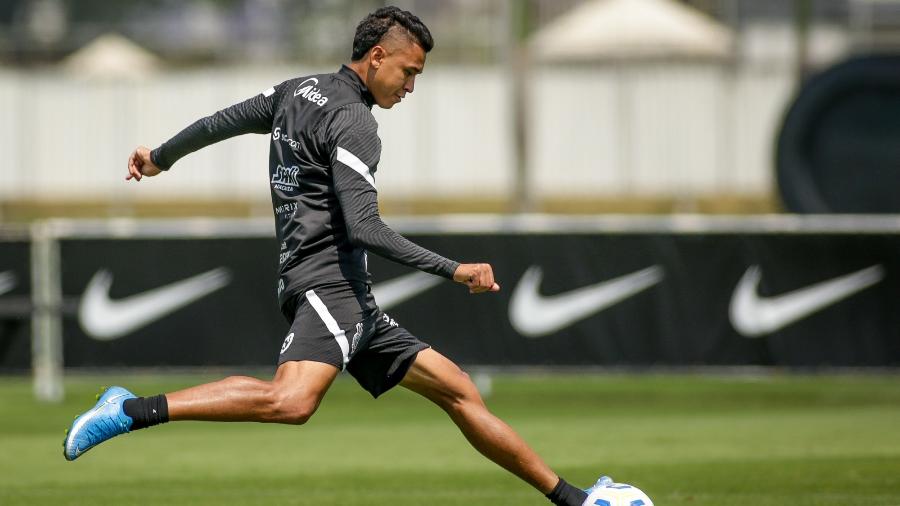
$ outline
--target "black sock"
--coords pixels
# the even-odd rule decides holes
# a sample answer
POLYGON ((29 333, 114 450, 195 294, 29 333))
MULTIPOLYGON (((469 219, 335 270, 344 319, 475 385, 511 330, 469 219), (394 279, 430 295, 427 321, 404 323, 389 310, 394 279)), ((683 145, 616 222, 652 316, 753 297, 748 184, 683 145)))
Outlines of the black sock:
POLYGON ((123 409, 126 414, 134 420, 130 430, 136 430, 168 422, 168 409, 167 400, 164 394, 151 397, 141 397, 126 400, 123 404, 123 409))
POLYGON ((558 506, 582 506, 587 497, 587 493, 580 489, 571 485, 561 478, 559 478, 559 481, 553 490, 545 496, 553 503, 558 506))

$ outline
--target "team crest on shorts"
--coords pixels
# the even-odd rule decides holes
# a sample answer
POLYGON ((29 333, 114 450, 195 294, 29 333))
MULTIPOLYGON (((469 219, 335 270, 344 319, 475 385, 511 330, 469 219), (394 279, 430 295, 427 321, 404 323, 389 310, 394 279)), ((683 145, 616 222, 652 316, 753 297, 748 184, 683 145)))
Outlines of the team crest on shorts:
POLYGON ((383 322, 391 327, 398 327, 399 325, 394 319, 390 317, 385 313, 384 314, 383 312, 382 317, 383 322))
POLYGON ((281 352, 279 353, 283 354, 291 345, 294 337, 294 333, 293 332, 289 334, 288 334, 284 340, 281 348, 281 352))

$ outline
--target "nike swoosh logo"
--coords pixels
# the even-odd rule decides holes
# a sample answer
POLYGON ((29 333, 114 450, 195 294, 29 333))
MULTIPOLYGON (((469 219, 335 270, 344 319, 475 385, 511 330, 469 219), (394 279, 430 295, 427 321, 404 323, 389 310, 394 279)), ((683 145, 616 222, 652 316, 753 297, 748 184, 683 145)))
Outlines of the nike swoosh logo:
POLYGON ((16 278, 15 274, 11 271, 7 271, 0 274, 0 295, 10 291, 15 287, 16 283, 16 278))
POLYGON ((381 309, 387 309, 396 306, 417 295, 441 283, 442 278, 423 272, 415 272, 388 281, 373 285, 371 289, 376 302, 381 309))
POLYGON ((509 314, 511 323, 515 330, 524 336, 534 338, 545 336, 571 325, 642 291, 660 282, 664 276, 663 269, 659 266, 654 266, 617 278, 549 297, 540 295, 539 289, 542 278, 542 269, 533 265, 523 275, 511 296, 509 314))
POLYGON ((742 335, 749 338, 757 337, 774 332, 783 328, 844 299, 879 282, 884 278, 885 272, 881 265, 877 265, 774 297, 759 297, 757 290, 762 274, 760 267, 755 265, 747 270, 734 290, 729 309, 731 323, 735 330, 742 335))
POLYGON ((114 277, 108 270, 100 270, 91 278, 81 300, 78 313, 81 327, 92 338, 102 341, 115 340, 133 332, 227 285, 232 277, 226 268, 217 268, 201 274, 158 288, 117 300, 110 300, 109 291, 114 277))

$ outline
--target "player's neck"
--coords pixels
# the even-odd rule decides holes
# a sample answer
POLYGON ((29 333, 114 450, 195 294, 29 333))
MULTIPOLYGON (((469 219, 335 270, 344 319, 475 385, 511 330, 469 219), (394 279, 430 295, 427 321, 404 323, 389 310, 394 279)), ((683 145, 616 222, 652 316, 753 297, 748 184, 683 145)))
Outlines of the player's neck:
POLYGON ((359 61, 352 61, 347 64, 347 67, 354 71, 367 86, 367 76, 369 69, 368 60, 364 59, 359 61))

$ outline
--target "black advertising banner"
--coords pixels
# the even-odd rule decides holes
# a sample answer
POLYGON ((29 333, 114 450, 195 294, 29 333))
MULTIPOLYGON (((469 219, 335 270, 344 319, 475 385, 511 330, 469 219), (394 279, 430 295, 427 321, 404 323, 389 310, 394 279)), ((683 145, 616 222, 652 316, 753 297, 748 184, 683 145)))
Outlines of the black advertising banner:
MULTIPOLYGON (((491 261, 503 290, 498 294, 472 296, 444 285, 390 311, 392 316, 462 363, 510 365, 680 365, 891 366, 900 365, 900 237, 869 235, 763 235, 683 234, 559 235, 525 235, 418 237, 418 242, 458 258, 491 261)), ((372 271, 399 274, 398 268, 370 261, 372 271)))
POLYGON ((77 309, 64 322, 64 362, 67 367, 237 365, 270 365, 276 362, 286 324, 277 306, 275 287, 277 246, 272 238, 223 239, 66 239, 60 245, 63 295, 66 300, 77 299, 77 309))
POLYGON ((25 240, 12 240, 4 238, 0 243, 0 370, 24 370, 31 366, 30 318, 30 299, 31 287, 30 264, 30 244, 25 240))
MULTIPOLYGON (((873 233, 595 233, 407 234, 412 240, 454 259, 492 263, 501 292, 471 296, 463 287, 369 255, 376 299, 391 317, 453 360, 465 365, 632 366, 773 365, 791 367, 842 366, 899 366, 900 358, 900 235, 873 233)), ((272 238, 222 239, 65 239, 61 245, 64 296, 79 303, 64 324, 64 355, 66 366, 275 365, 287 325, 275 304, 277 245, 272 238)))

